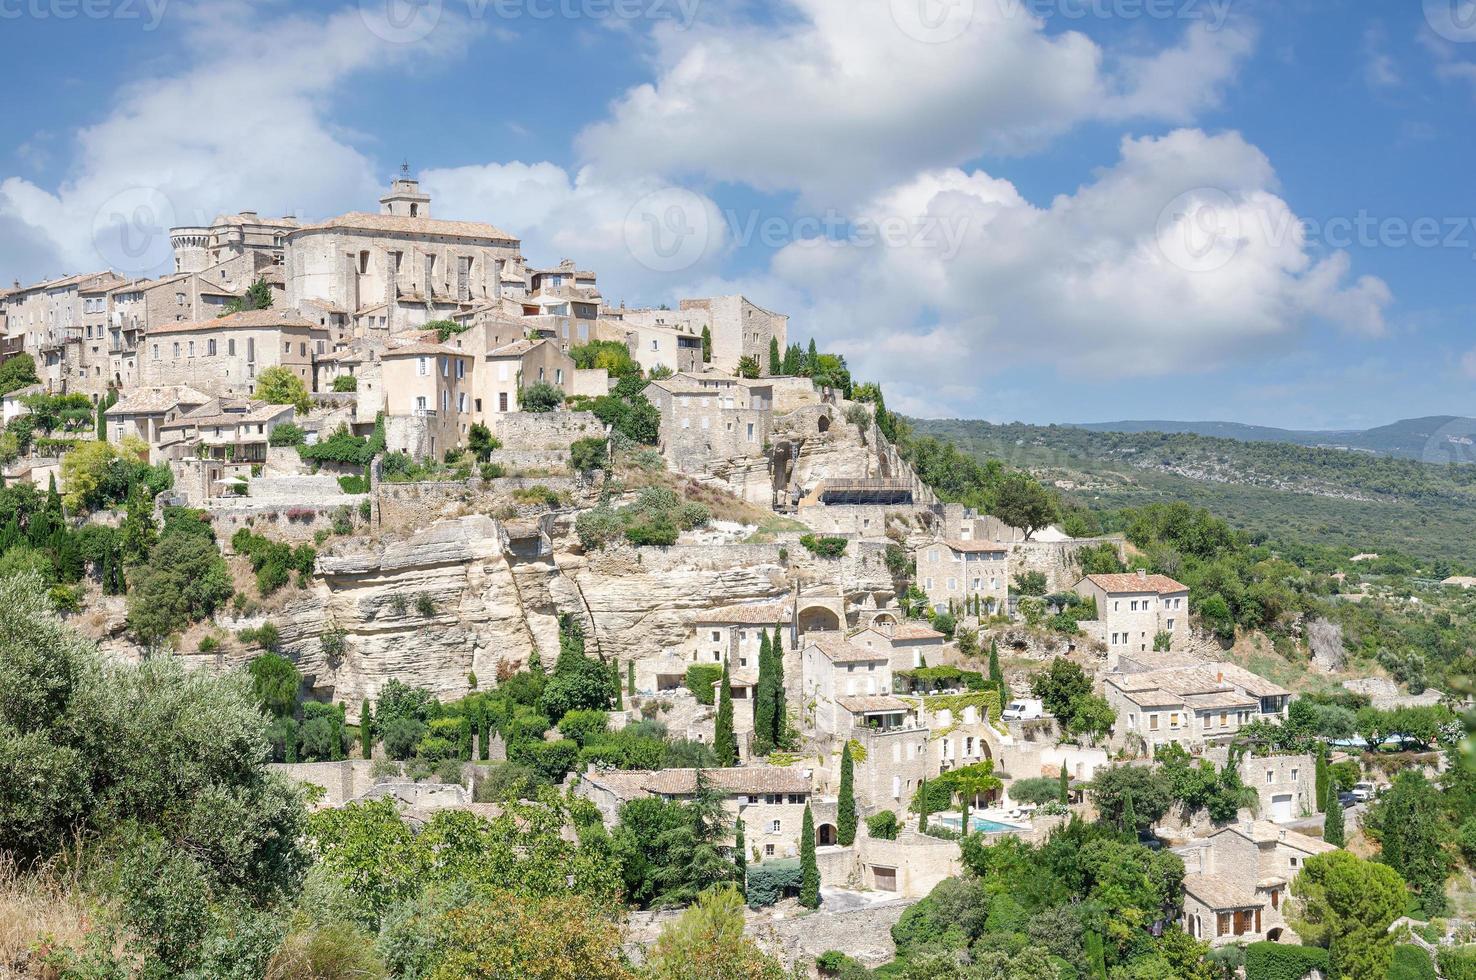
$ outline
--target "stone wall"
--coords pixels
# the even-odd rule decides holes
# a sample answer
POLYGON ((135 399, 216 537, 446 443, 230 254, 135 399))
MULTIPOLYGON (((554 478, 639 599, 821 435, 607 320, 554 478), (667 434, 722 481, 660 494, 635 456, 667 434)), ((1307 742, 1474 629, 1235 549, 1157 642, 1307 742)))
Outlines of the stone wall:
POLYGON ((374 785, 370 774, 373 764, 371 760, 356 759, 333 762, 270 764, 268 768, 296 784, 306 784, 320 787, 326 792, 321 802, 324 806, 337 807, 367 792, 374 785))
POLYGON ((496 436, 504 446, 492 459, 500 460, 504 451, 522 452, 562 450, 566 461, 570 444, 579 439, 591 437, 605 437, 606 428, 593 413, 560 411, 547 413, 516 412, 499 415, 496 425, 496 436))
POLYGON ((1067 591, 1073 588, 1082 577, 1079 552, 1108 542, 1118 551, 1119 559, 1123 557, 1124 541, 1116 537, 1079 538, 1063 542, 1022 541, 1011 544, 1010 571, 1011 578, 1022 572, 1038 571, 1046 575, 1049 592, 1067 591))

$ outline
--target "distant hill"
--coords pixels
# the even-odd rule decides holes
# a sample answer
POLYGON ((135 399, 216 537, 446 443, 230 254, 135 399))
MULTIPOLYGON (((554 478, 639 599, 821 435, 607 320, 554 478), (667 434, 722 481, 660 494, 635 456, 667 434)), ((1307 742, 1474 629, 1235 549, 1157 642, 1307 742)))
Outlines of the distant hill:
MULTIPOLYGON (((1420 461, 1418 454, 1308 447, 1285 439, 1250 441, 1192 433, 1164 433, 1165 422, 1119 423, 1146 427, 1138 432, 1065 425, 993 424, 975 420, 909 420, 917 435, 937 437, 980 459, 999 459, 1028 470, 1087 506, 1110 509, 1178 499, 1206 508, 1249 531, 1333 547, 1350 555, 1362 552, 1401 553, 1436 562, 1476 565, 1476 539, 1466 531, 1476 523, 1476 465, 1434 465, 1420 461)), ((1369 446, 1427 444, 1436 431, 1444 439, 1463 430, 1445 420, 1428 419, 1403 422, 1355 434, 1369 446)), ((1469 445, 1445 458, 1459 462, 1472 459, 1469 445)))
POLYGON ((1079 423, 1072 426, 1097 432, 1190 434, 1246 442, 1267 442, 1364 452, 1435 463, 1476 462, 1476 419, 1456 416, 1432 416, 1405 420, 1365 430, 1297 430, 1219 421, 1130 420, 1098 423, 1079 423))

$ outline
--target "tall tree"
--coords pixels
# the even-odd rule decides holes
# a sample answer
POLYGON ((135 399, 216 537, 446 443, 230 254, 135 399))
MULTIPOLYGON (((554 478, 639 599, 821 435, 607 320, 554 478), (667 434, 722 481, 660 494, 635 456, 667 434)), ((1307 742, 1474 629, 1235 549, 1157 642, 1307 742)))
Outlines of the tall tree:
POLYGON ((996 639, 991 639, 988 666, 990 680, 996 687, 1000 694, 1001 707, 1007 705, 1012 699, 1001 667, 996 639))
POLYGON ((1138 838, 1140 829, 1133 803, 1132 793, 1129 789, 1123 795, 1123 806, 1120 821, 1122 832, 1130 836, 1135 840, 1138 838))
POLYGON ((715 723, 714 749, 720 766, 729 767, 736 766, 739 758, 738 745, 734 725, 730 674, 728 662, 725 657, 720 684, 717 713, 715 723))
POLYGON ((1059 518, 1059 510, 1055 499, 1048 490, 1027 473, 1016 471, 1007 474, 999 484, 992 512, 1010 526, 1021 528, 1027 541, 1036 532, 1059 518))
POLYGON ((712 362, 712 337, 710 329, 708 325, 704 325, 701 334, 702 358, 704 364, 712 362))
POLYGON ((370 705, 367 698, 361 702, 361 707, 359 723, 359 738, 362 758, 367 759, 372 757, 374 737, 370 705))
POLYGON ((636 694, 635 665, 635 660, 627 660, 626 675, 626 695, 632 697, 636 694))
POLYGON ((623 693, 618 660, 612 659, 610 663, 610 678, 613 695, 613 706, 616 711, 624 711, 623 693))
POLYGON ((920 833, 926 833, 928 826, 928 818, 930 814, 930 798, 927 791, 927 780, 925 775, 920 781, 918 792, 919 810, 919 821, 918 828, 920 833))
POLYGON ((784 665, 781 627, 776 624, 771 645, 771 657, 773 681, 772 688, 774 699, 774 719, 770 742, 776 747, 784 747, 787 743, 787 709, 784 682, 784 665))
POLYGON ((775 706, 772 649, 767 630, 762 630, 760 638, 760 646, 758 658, 759 669, 754 705, 754 754, 767 757, 772 750, 775 713, 775 706))
POLYGON ((1059 802, 1064 805, 1069 804, 1069 775, 1065 763, 1063 762, 1060 769, 1059 776, 1059 802))
POLYGON ((1451 836, 1439 790, 1417 770, 1405 770, 1395 777, 1392 785, 1369 809, 1363 820, 1364 827, 1381 845, 1380 861, 1394 869, 1419 896, 1424 911, 1431 916, 1442 914, 1446 908, 1444 883, 1449 874, 1450 860, 1445 847, 1451 836))
POLYGON ((1315 804, 1319 809, 1323 808, 1328 799, 1328 789, 1329 777, 1327 750, 1326 743, 1319 739, 1316 746, 1315 769, 1315 804))
POLYGON ((734 863, 737 870, 739 892, 746 898, 746 874, 747 862, 745 828, 743 821, 740 816, 735 823, 734 863))
POLYGON ((1330 975, 1343 980, 1387 980, 1394 942, 1387 929, 1404 912, 1406 899, 1404 883, 1392 868, 1359 858, 1343 849, 1310 857, 1290 887, 1297 903, 1288 909, 1288 921, 1304 943, 1329 949, 1330 975))
POLYGON ((820 878, 816 856, 815 828, 813 816, 808 803, 803 812, 801 850, 801 886, 799 900, 805 907, 813 909, 818 908, 820 901, 819 891, 820 885, 820 878))
POLYGON ((854 794, 854 763, 849 739, 844 746, 841 759, 839 792, 837 807, 837 840, 843 846, 850 846, 854 843, 858 819, 854 794))
POLYGON ((1344 812, 1338 797, 1335 784, 1330 784, 1323 800, 1323 805, 1325 810, 1323 839, 1328 843, 1338 847, 1343 847, 1345 843, 1344 812))
POLYGON ((807 354, 805 360, 805 369, 804 374, 813 376, 818 366, 819 358, 818 350, 813 336, 809 341, 807 354))
POLYGON ((772 376, 777 376, 781 374, 782 370, 782 365, 777 337, 771 337, 768 356, 768 373, 772 376))

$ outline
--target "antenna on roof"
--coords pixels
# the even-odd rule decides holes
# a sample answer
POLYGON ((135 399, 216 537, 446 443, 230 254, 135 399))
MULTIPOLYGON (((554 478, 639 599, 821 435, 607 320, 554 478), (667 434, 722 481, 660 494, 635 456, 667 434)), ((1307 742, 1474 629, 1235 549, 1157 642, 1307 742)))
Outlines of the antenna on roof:
POLYGON ((409 169, 408 159, 404 159, 401 164, 400 171, 402 177, 408 177, 410 173, 410 167, 409 169))

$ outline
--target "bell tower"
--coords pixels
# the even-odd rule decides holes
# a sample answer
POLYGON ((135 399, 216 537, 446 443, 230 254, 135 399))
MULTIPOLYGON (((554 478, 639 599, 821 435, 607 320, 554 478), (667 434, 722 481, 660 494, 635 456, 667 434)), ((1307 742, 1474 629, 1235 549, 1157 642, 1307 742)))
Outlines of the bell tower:
POLYGON ((381 214, 425 218, 430 217, 430 197, 420 190, 418 180, 410 176, 410 169, 407 161, 402 163, 399 174, 394 180, 388 193, 380 198, 381 214))

